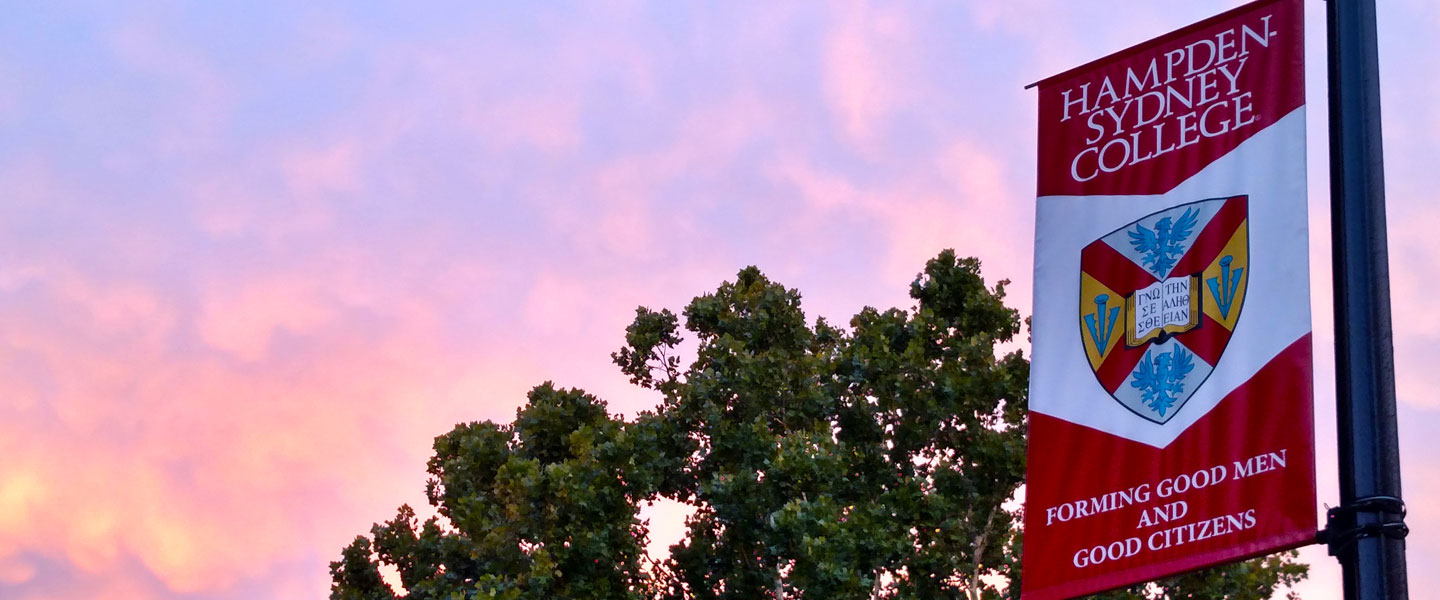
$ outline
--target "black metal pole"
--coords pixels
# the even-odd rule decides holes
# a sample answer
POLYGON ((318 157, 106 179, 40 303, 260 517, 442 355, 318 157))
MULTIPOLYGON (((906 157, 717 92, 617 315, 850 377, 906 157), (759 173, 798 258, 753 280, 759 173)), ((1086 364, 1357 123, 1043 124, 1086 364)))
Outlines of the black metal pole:
POLYGON ((1325 537, 1342 564, 1346 600, 1398 600, 1408 598, 1398 439, 1395 398, 1385 209, 1375 0, 1327 0, 1330 148, 1337 389, 1341 506, 1332 511, 1325 537))

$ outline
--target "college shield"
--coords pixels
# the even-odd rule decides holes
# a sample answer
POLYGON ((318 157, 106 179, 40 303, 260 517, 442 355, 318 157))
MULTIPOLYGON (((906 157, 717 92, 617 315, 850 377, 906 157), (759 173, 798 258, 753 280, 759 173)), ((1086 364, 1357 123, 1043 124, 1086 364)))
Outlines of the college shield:
POLYGON ((1156 212, 1128 224, 1087 245, 1082 251, 1079 296, 1079 323, 1084 351, 1100 384, 1114 400, 1138 416, 1161 425, 1181 411, 1189 398, 1200 388, 1221 359, 1243 307, 1249 273, 1246 195, 1190 202, 1156 212))

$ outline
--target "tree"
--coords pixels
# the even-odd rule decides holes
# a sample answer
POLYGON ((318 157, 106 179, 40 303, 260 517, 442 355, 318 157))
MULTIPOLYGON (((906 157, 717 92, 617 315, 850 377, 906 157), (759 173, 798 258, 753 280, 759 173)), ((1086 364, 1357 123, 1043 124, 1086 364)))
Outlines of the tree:
POLYGON ((638 518, 638 499, 650 495, 649 487, 638 490, 629 476, 632 470, 624 425, 609 416, 602 401, 576 390, 560 390, 547 383, 530 391, 528 402, 509 427, 486 422, 463 424, 435 440, 426 495, 439 514, 419 526, 412 508, 403 505, 394 520, 373 527, 370 538, 358 537, 331 566, 333 600, 387 600, 399 597, 382 579, 372 553, 398 571, 400 583, 413 600, 464 598, 523 599, 638 599, 644 597, 648 579, 641 566, 647 532, 638 518))
MULTIPOLYGON (((959 259, 948 250, 931 260, 910 287, 913 309, 861 310, 845 328, 806 319, 798 292, 771 281, 753 267, 690 303, 681 314, 697 342, 694 361, 682 368, 680 315, 640 308, 613 360, 637 385, 659 392, 659 407, 623 424, 606 414, 602 403, 580 392, 538 387, 513 425, 469 424, 437 439, 429 498, 441 515, 417 530, 410 509, 354 542, 332 566, 332 598, 395 598, 379 576, 378 562, 396 566, 410 598, 635 598, 712 600, 782 598, 962 598, 974 600, 1018 597, 1020 516, 1015 497, 1023 482, 1028 364, 1019 351, 996 353, 1020 331, 1019 313, 1003 305, 1005 281, 988 289, 975 259, 959 259), (645 530, 635 507, 658 496, 693 505, 686 538, 671 548, 670 557, 640 569, 645 530)), ((1304 577, 1305 567, 1282 554, 1108 594, 1106 598, 1133 600, 1207 598, 1260 599, 1304 577)))

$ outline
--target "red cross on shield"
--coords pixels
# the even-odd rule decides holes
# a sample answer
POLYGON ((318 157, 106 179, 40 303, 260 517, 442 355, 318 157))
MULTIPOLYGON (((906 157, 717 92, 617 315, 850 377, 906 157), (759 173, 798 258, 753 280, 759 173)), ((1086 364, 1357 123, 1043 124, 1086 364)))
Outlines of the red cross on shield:
POLYGON ((1250 270, 1246 195, 1180 204, 1142 217, 1088 244, 1082 252, 1078 305, 1083 351, 1098 381, 1111 397, 1138 416, 1161 425, 1170 420, 1205 381, 1222 356, 1241 315, 1250 270))

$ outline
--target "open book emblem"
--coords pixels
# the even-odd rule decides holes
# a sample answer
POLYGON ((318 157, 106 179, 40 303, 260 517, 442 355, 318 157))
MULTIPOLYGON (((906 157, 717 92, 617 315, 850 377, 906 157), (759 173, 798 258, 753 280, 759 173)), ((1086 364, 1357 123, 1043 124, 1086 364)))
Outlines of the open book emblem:
POLYGON ((1168 208, 1136 220, 1087 245, 1082 252, 1079 297, 1079 322, 1083 351, 1101 386, 1120 404, 1142 418, 1158 424, 1167 423, 1206 380, 1223 353, 1238 322, 1249 277, 1247 195, 1197 201, 1168 208))

